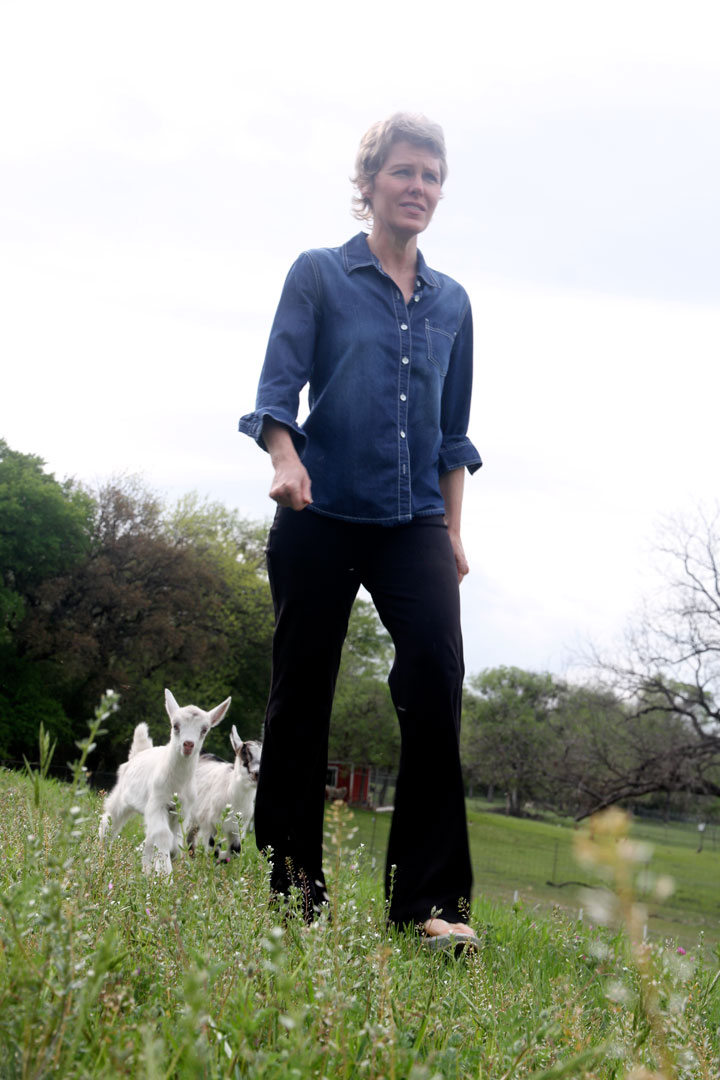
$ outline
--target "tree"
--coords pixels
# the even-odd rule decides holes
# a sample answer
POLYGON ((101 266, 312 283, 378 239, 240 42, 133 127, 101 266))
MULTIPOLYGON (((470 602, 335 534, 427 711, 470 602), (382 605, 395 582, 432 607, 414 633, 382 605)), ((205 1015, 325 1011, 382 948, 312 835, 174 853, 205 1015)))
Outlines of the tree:
MULTIPOLYGON (((114 718, 111 737, 101 746, 96 768, 109 767, 124 759, 135 723, 145 719, 163 739, 168 727, 162 704, 162 687, 169 684, 176 696, 203 706, 232 694, 235 700, 234 718, 242 735, 258 735, 269 675, 272 610, 267 581, 248 553, 255 548, 254 527, 247 527, 244 544, 238 542, 242 524, 229 512, 223 516, 217 507, 187 502, 169 515, 158 498, 133 477, 110 482, 94 492, 90 548, 83 561, 41 585, 18 635, 25 657, 54 669, 58 696, 76 723, 82 723, 108 685, 121 694, 121 710, 114 718), (253 712, 251 729, 247 731, 249 710, 253 712)), ((215 733, 216 750, 227 748, 227 732, 215 733)))
MULTIPOLYGON (((667 796, 696 791, 697 761, 687 748, 694 738, 682 717, 662 707, 637 711, 636 705, 620 699, 608 687, 570 686, 559 708, 550 717, 555 755, 548 763, 548 779, 555 791, 554 805, 581 818, 620 801, 635 801, 659 794, 667 796)), ((710 765, 707 779, 713 782, 710 765)))
POLYGON ((39 718, 43 719, 46 730, 61 742, 69 738, 70 722, 65 710, 53 691, 52 672, 47 664, 38 664, 29 660, 18 647, 18 633, 28 611, 32 610, 43 584, 57 575, 68 572, 84 558, 89 547, 92 505, 86 494, 70 482, 60 484, 45 468, 42 458, 11 450, 4 440, 0 440, 0 753, 4 758, 20 760, 23 752, 34 750, 39 718))
POLYGON ((73 741, 73 725, 59 696, 55 691, 55 672, 51 664, 34 662, 28 658, 20 658, 10 645, 0 646, 0 759, 20 765, 24 754, 34 761, 37 752, 39 724, 41 720, 45 730, 60 747, 69 748, 73 741))
POLYGON ((470 688, 465 694, 461 743, 463 766, 467 784, 484 783, 505 793, 507 814, 521 815, 525 802, 546 797, 547 760, 552 752, 552 730, 548 720, 565 690, 564 685, 546 673, 539 674, 512 667, 501 667, 486 670, 470 680, 470 688))
MULTIPOLYGON (((176 548, 191 551, 220 574, 225 585, 220 611, 221 630, 225 643, 199 673, 196 680, 184 679, 184 687, 190 695, 204 693, 210 701, 232 694, 233 699, 231 718, 242 738, 261 738, 264 714, 271 674, 271 653, 274 616, 265 563, 265 551, 268 523, 249 520, 220 503, 200 499, 195 493, 182 497, 166 516, 166 535, 176 548)), ((228 732, 211 732, 210 748, 222 746, 222 755, 226 752, 228 732)))
POLYGON ((59 484, 51 473, 44 472, 45 463, 40 457, 11 450, 5 440, 0 439, 0 642, 8 642, 22 619, 25 609, 34 589, 44 581, 66 570, 82 558, 88 547, 91 503, 85 494, 71 483, 59 484))
POLYGON ((709 514, 700 511, 695 517, 671 519, 662 531, 657 550, 661 560, 664 583, 662 591, 647 604, 628 634, 623 651, 616 657, 592 656, 606 686, 625 703, 625 767, 615 764, 613 781, 594 788, 591 809, 652 792, 691 792, 697 795, 720 795, 720 571, 720 513, 709 514))

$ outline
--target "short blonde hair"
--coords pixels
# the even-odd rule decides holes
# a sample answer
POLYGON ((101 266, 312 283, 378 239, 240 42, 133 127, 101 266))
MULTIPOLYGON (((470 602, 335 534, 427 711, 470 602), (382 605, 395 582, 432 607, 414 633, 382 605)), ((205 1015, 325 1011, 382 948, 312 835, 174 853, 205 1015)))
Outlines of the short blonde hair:
POLYGON ((394 143, 404 141, 427 148, 440 161, 440 180, 442 186, 447 176, 446 148, 442 128, 422 115, 397 112, 384 121, 378 121, 371 126, 361 140, 355 164, 355 174, 351 179, 358 191, 353 197, 353 215, 360 220, 370 220, 372 216, 372 204, 370 198, 363 194, 363 189, 371 189, 375 177, 383 166, 394 143))

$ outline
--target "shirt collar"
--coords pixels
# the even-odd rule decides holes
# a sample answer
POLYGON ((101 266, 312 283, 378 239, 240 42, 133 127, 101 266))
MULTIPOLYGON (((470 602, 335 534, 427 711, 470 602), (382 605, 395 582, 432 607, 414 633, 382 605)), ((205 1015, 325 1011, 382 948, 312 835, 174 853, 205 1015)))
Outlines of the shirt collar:
MULTIPOLYGON (((345 244, 341 249, 345 269, 347 273, 364 266, 378 266, 378 262, 368 246, 366 233, 360 232, 345 244)), ((420 250, 418 248, 417 257, 417 276, 426 284, 437 288, 441 287, 441 283, 433 271, 428 267, 420 250)))

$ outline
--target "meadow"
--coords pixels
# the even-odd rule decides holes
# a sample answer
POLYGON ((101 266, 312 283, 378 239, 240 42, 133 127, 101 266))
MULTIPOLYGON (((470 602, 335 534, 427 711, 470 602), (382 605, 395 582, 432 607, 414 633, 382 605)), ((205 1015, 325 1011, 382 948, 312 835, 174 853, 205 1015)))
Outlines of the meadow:
MULTIPOLYGON (((720 953, 695 929, 674 940, 653 932, 644 942, 639 894, 666 895, 667 868, 656 874, 647 849, 626 834, 622 814, 578 833, 582 867, 573 861, 573 877, 593 878, 596 908, 616 924, 603 928, 572 910, 538 896, 532 882, 518 881, 510 897, 485 890, 473 902, 473 920, 481 932, 482 950, 459 960, 425 951, 416 935, 387 930, 378 866, 387 816, 350 813, 338 803, 327 809, 327 865, 332 915, 307 928, 291 911, 280 912, 269 904, 267 864, 251 843, 227 866, 206 855, 177 859, 172 881, 143 877, 137 849, 142 829, 132 826, 107 850, 98 842, 99 796, 86 787, 81 761, 72 784, 1 771, 0 777, 3 840, 0 856, 0 1074, 3 1078, 232 1077, 422 1080, 584 1077, 647 1080, 651 1077, 717 1078, 720 1068, 720 953)), ((483 813, 470 809, 474 854, 485 830, 485 853, 511 850, 510 830, 491 845, 483 813)), ((563 866, 552 845, 558 829, 569 843, 574 830, 552 824, 544 864, 563 866)), ((499 829, 509 828, 495 815, 488 815, 499 829)))
MULTIPOLYGON (((468 806, 468 825, 477 893, 499 905, 520 903, 529 910, 547 913, 559 908, 570 917, 588 917, 586 890, 594 884, 580 869, 573 851, 576 837, 583 830, 570 819, 546 815, 541 821, 508 817, 481 800, 471 800, 468 806)), ((637 883, 647 908, 647 935, 654 940, 673 938, 678 946, 697 949, 699 941, 710 947, 720 943, 720 838, 718 825, 709 826, 700 852, 698 827, 691 823, 660 823, 637 818, 632 821, 632 837, 651 845, 652 871, 637 883), (667 876, 674 881, 673 893, 660 901, 652 891, 652 876, 667 876)), ((375 859, 380 874, 390 820, 388 814, 369 811, 354 811, 359 840, 365 843, 371 862, 375 859)))

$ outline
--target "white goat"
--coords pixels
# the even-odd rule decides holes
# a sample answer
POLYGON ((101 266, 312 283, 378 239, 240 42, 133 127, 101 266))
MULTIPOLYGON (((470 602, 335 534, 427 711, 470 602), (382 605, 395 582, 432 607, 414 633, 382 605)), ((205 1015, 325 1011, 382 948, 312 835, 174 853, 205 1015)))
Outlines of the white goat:
POLYGON ((172 875, 171 860, 177 853, 180 835, 176 797, 185 816, 190 817, 196 797, 196 771, 202 745, 207 732, 222 720, 231 703, 230 697, 209 712, 190 705, 180 708, 171 692, 165 689, 165 702, 171 725, 170 743, 160 747, 154 747, 145 722, 136 726, 127 762, 120 765, 115 786, 105 800, 99 836, 114 838, 134 814, 143 814, 145 823, 145 840, 142 861, 143 872, 148 873, 153 869, 160 874, 172 875))
POLYGON ((234 724, 229 738, 235 754, 234 764, 230 764, 212 755, 200 755, 196 774, 197 797, 194 803, 187 835, 190 848, 193 852, 198 838, 208 848, 215 846, 215 835, 220 822, 228 847, 227 858, 241 850, 241 844, 253 820, 256 791, 260 765, 261 743, 253 740, 242 741, 234 724))

